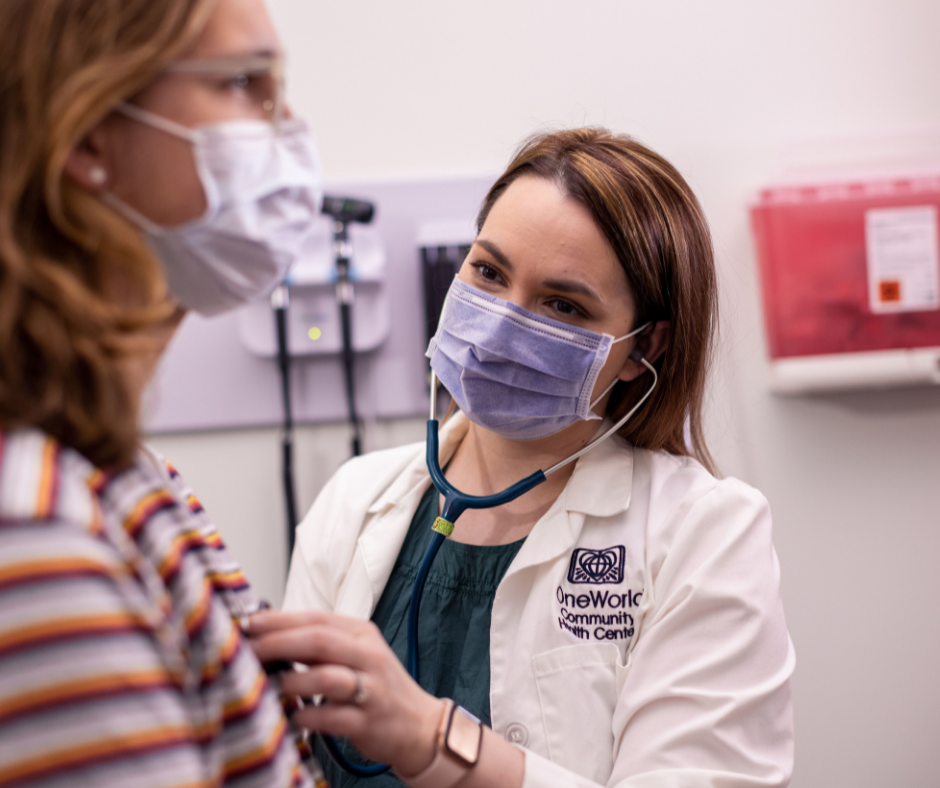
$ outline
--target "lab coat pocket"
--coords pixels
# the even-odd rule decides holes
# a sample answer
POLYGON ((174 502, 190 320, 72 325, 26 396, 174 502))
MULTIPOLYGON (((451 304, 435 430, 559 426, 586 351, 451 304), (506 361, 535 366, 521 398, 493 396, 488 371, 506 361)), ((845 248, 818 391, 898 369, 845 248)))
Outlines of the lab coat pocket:
POLYGON ((613 768, 613 744, 612 720, 622 680, 619 649, 612 643, 589 643, 570 646, 535 655, 532 664, 538 690, 550 760, 596 782, 606 783, 613 768))

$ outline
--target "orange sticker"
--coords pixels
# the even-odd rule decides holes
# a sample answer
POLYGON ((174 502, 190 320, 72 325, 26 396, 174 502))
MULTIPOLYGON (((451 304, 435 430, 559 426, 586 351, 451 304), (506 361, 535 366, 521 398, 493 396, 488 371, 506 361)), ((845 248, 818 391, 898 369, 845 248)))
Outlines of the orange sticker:
POLYGON ((901 284, 899 280, 883 280, 879 282, 879 298, 882 303, 899 303, 901 300, 901 284))

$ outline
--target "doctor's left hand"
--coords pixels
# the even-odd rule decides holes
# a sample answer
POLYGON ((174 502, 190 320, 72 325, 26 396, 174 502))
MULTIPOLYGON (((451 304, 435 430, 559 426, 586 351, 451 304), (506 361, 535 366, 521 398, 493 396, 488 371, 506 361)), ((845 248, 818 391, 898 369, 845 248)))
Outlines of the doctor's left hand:
POLYGON ((307 672, 291 671, 281 674, 281 692, 303 698, 321 696, 331 702, 326 705, 308 705, 294 714, 293 721, 301 727, 348 738, 361 753, 372 760, 391 764, 400 774, 411 775, 424 771, 434 757, 436 731, 442 715, 443 702, 423 690, 412 679, 373 623, 324 612, 285 613, 266 611, 252 617, 249 630, 251 645, 262 664, 282 660, 309 665, 307 672))

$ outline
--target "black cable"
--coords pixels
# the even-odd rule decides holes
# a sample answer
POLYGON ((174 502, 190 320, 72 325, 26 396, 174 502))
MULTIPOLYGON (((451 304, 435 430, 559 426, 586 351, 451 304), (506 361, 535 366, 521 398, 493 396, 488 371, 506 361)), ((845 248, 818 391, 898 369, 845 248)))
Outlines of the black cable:
POLYGON ((342 221, 334 221, 334 250, 336 266, 336 294, 340 313, 342 344, 342 356, 349 421, 353 431, 351 442, 351 452, 354 457, 362 454, 361 425, 356 406, 354 366, 355 357, 352 334, 352 305, 354 298, 354 287, 349 275, 351 249, 348 238, 348 225, 342 221))
POLYGON ((275 319, 277 342, 277 360, 280 374, 283 410, 282 435, 282 479, 285 503, 287 536, 287 557, 289 566, 294 547, 297 522, 297 515, 293 460, 293 436, 294 430, 290 384, 290 357, 288 344, 287 315, 289 304, 289 291, 287 285, 280 285, 271 296, 275 319))
POLYGON ((351 442, 352 456, 361 456, 361 424, 358 416, 355 399, 354 364, 354 354, 352 346, 351 315, 351 304, 341 303, 340 311, 343 339, 343 360, 349 419, 353 429, 353 434, 351 442))

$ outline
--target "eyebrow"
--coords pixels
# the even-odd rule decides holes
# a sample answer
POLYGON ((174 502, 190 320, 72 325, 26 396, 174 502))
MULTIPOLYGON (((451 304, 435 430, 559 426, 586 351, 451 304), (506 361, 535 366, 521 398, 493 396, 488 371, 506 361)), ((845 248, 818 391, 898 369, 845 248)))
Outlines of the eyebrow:
POLYGON ((509 270, 513 270, 513 265, 497 245, 487 240, 476 238, 475 243, 489 252, 492 256, 496 258, 499 263, 509 270))
POLYGON ((543 285, 550 289, 573 294, 579 294, 595 300, 600 301, 599 297, 595 291, 587 285, 579 281, 573 280, 544 280, 543 285))
MULTIPOLYGON (((600 302, 600 298, 593 288, 578 280, 558 279, 552 279, 542 281, 544 287, 566 293, 579 294, 600 302)), ((503 266, 509 271, 513 271, 513 265, 499 247, 491 241, 479 238, 474 242, 487 251, 503 266)))

